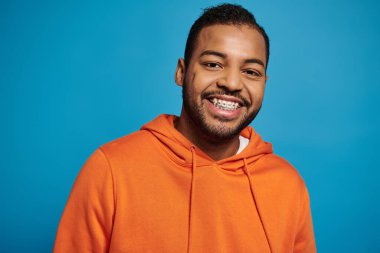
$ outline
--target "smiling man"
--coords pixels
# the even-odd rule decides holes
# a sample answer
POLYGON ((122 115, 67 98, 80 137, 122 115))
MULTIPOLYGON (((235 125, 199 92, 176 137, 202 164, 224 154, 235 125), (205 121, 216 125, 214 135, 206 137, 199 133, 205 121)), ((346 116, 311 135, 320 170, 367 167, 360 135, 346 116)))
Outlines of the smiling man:
MULTIPOLYGON (((267 78, 265 72, 267 58, 266 53, 266 43, 262 34, 251 24, 216 24, 202 28, 195 41, 188 40, 188 46, 193 42, 196 46, 186 60, 180 59, 178 63, 175 79, 177 84, 183 86, 183 109, 176 128, 190 140, 209 155, 216 160, 222 159, 235 154, 239 146, 239 134, 255 117, 260 109, 263 98, 265 85, 267 78)), ((193 33, 197 32, 194 27, 193 33)))
POLYGON ((238 5, 224 4, 205 10, 201 17, 196 20, 190 31, 185 50, 185 57, 178 60, 174 81, 183 89, 183 104, 180 116, 162 115, 145 125, 138 131, 102 146, 89 158, 77 178, 62 217, 57 235, 54 252, 268 252, 316 252, 308 194, 304 182, 295 169, 283 159, 273 154, 271 144, 263 141, 249 124, 259 112, 263 99, 267 77, 266 72, 269 55, 269 40, 263 28, 257 24, 252 14, 238 5))

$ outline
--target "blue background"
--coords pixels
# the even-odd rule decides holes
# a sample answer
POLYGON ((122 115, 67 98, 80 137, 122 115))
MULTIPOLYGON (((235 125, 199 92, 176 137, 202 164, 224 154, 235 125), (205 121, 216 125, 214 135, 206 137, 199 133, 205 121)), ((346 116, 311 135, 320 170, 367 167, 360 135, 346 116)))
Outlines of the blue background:
MULTIPOLYGON (((0 102, 1 118, 0 237, 1 252, 51 252, 58 223, 75 177, 88 156, 100 145, 136 130, 147 121, 162 113, 179 114, 181 105, 181 89, 174 84, 174 74, 177 58, 183 55, 186 37, 191 24, 199 15, 202 8, 220 2, 216 1, 108 1, 15 1, 0 2, 0 102)), ((264 138, 274 144, 275 151, 295 165, 307 183, 311 198, 316 238, 319 252, 380 252, 379 219, 379 140, 380 44, 380 6, 378 1, 326 1, 258 1, 238 1, 253 12, 271 38, 271 55, 268 72, 269 77, 263 108, 253 125, 264 138)))

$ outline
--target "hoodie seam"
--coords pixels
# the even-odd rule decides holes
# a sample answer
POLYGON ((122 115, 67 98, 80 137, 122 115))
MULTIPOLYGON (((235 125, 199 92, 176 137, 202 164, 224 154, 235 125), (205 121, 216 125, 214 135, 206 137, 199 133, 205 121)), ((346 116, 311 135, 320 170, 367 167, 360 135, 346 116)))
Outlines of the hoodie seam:
POLYGON ((113 197, 115 209, 116 210, 117 199, 116 186, 115 178, 115 174, 112 167, 109 159, 107 155, 106 154, 105 149, 104 151, 103 147, 99 147, 99 151, 101 152, 105 159, 107 163, 109 170, 111 174, 112 183, 113 191, 113 197))
MULTIPOLYGON (((111 175, 112 185, 113 199, 114 205, 114 209, 112 219, 112 224, 114 225, 115 223, 116 214, 117 206, 117 200, 116 185, 115 174, 111 165, 111 163, 103 147, 99 147, 98 149, 101 154, 102 154, 108 166, 107 166, 109 171, 111 175)), ((110 249, 112 241, 112 238, 114 227, 113 225, 112 227, 111 234, 110 234, 108 247, 110 249)))

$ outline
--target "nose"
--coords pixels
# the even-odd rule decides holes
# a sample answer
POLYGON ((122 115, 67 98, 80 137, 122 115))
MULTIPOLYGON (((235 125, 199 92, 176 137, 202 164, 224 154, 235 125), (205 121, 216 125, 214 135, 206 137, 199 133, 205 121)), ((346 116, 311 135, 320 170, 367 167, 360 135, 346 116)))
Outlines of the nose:
POLYGON ((224 70, 221 77, 217 80, 217 85, 218 87, 226 89, 230 91, 240 91, 242 88, 242 81, 240 75, 240 70, 228 69, 224 69, 224 70))

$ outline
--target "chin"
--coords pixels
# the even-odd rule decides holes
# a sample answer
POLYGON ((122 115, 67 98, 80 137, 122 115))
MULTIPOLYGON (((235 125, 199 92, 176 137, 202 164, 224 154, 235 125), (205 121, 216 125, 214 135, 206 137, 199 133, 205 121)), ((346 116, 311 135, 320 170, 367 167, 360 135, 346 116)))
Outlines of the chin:
POLYGON ((247 126, 246 122, 235 123, 222 121, 213 119, 212 122, 203 121, 199 122, 201 124, 199 124, 204 134, 208 139, 219 142, 231 139, 237 136, 239 136, 240 132, 247 126))

